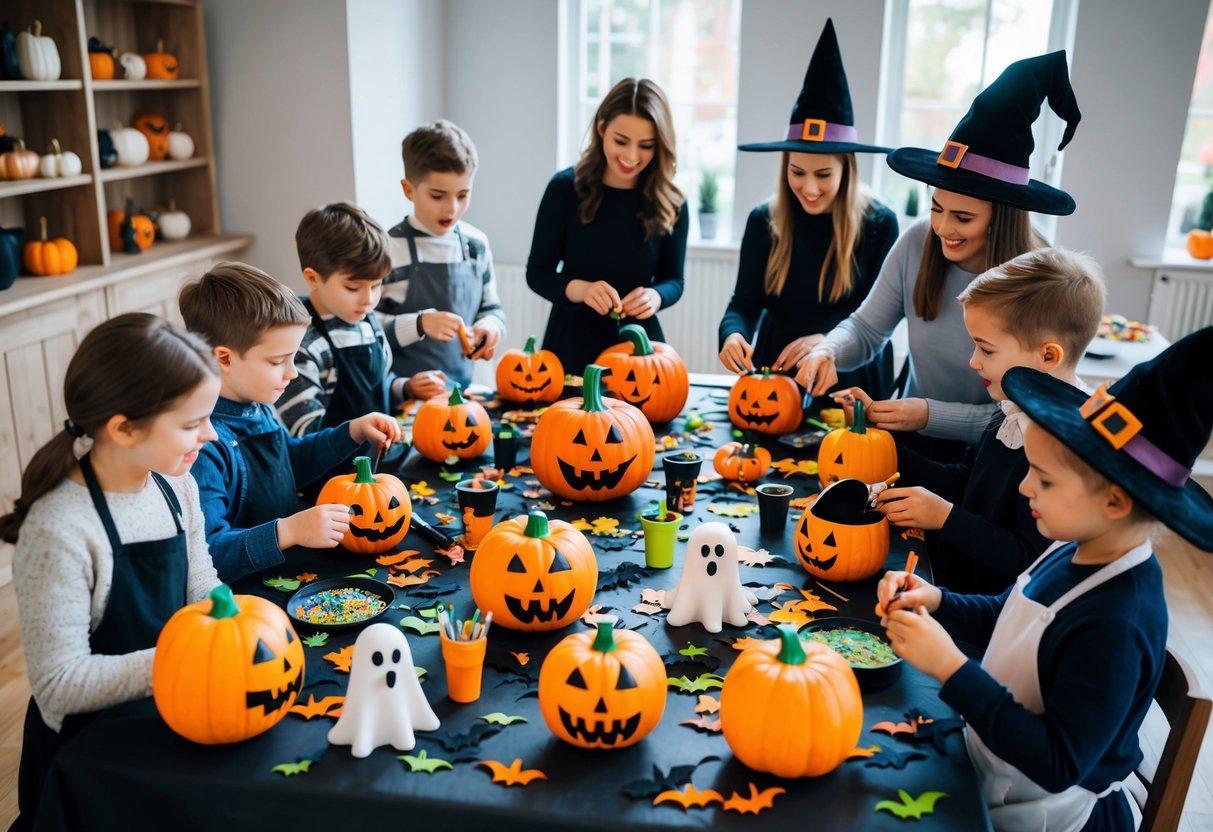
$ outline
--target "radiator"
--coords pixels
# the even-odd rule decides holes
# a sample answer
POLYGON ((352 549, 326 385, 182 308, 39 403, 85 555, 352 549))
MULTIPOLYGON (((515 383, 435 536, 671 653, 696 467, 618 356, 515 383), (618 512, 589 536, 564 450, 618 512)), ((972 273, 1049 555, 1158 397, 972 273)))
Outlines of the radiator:
POLYGON ((1213 324, 1213 273, 1204 272, 1159 270, 1155 274, 1152 286, 1147 320, 1165 337, 1172 342, 1199 329, 1213 324))
MULTIPOLYGON (((718 373, 723 371, 718 359, 717 336, 718 327, 735 285, 738 255, 734 249, 689 249, 685 265, 685 292, 677 304, 659 313, 666 339, 678 351, 691 373, 718 373)), ((508 331, 504 348, 521 348, 529 335, 535 335, 540 344, 551 307, 550 303, 529 290, 525 278, 525 267, 521 265, 495 264, 495 272, 502 303, 508 319, 508 331)), ((490 362, 479 362, 475 374, 476 381, 492 386, 494 372, 490 362)))

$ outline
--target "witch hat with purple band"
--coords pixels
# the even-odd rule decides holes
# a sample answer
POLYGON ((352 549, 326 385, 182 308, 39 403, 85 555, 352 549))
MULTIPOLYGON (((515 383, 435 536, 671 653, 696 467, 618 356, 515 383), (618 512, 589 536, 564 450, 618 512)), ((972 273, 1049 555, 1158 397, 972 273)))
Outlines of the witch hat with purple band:
POLYGON ((809 64, 800 93, 782 139, 772 142, 739 145, 738 149, 744 151, 787 151, 825 154, 863 152, 889 153, 889 148, 858 143, 855 129, 851 98, 832 19, 827 19, 809 64))
POLYGON ((1034 147, 1032 127, 1045 100, 1067 126, 1057 150, 1064 148, 1070 141, 1081 117, 1070 82, 1064 50, 1011 63, 989 87, 979 94, 942 149, 900 148, 890 152, 886 163, 898 173, 941 189, 1044 214, 1069 215, 1076 209, 1070 194, 1029 177, 1029 158, 1034 147))
POLYGON ((1110 481, 1120 486, 1157 519, 1202 550, 1213 551, 1213 498, 1191 479, 1192 464, 1208 443, 1213 426, 1213 383, 1208 372, 1208 360, 1213 353, 1213 326, 1185 337, 1111 386, 1104 385, 1090 397, 1073 387, 1040 371, 1019 367, 1008 370, 1002 380, 1003 390, 1029 417, 1110 481))

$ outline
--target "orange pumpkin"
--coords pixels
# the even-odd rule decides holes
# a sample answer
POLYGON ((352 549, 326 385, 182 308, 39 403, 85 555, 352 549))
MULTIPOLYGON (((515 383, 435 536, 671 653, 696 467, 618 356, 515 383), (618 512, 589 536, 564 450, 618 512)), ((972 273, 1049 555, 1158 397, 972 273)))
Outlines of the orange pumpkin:
POLYGON ((194 742, 205 744, 232 743, 256 736, 276 725, 294 704, 304 681, 304 651, 287 615, 274 602, 252 595, 233 596, 229 587, 220 584, 207 598, 178 610, 165 624, 156 643, 152 672, 153 693, 158 712, 173 731, 194 742))
POLYGON ((862 401, 855 401, 852 427, 833 430, 822 439, 818 454, 818 470, 820 483, 825 486, 847 477, 858 479, 866 483, 881 482, 897 471, 897 455, 895 443, 890 433, 880 429, 867 427, 862 401))
POLYGON ((87 45, 91 78, 96 81, 112 80, 115 76, 115 70, 114 49, 104 44, 97 37, 89 37, 87 45))
POLYGON ((689 381, 685 364, 672 347, 664 343, 650 341, 645 329, 630 323, 619 330, 629 341, 609 347, 598 356, 595 363, 603 368, 602 378, 607 389, 610 393, 640 409, 652 424, 668 422, 680 413, 686 402, 689 391, 689 381))
POLYGON ((589 607, 595 594, 598 575, 596 556, 586 536, 567 522, 548 519, 543 512, 536 510, 527 515, 500 522, 482 540, 471 565, 469 582, 476 606, 485 612, 492 611, 495 623, 515 630, 540 631, 560 629, 578 619, 589 607))
POLYGON ((496 370, 497 395, 503 400, 517 402, 553 402, 558 400, 563 392, 564 370, 559 358, 552 351, 535 349, 535 336, 530 336, 522 350, 507 350, 501 357, 496 370))
POLYGON ((802 396, 800 389, 792 377, 772 372, 768 367, 758 371, 739 377, 731 390, 728 402, 728 411, 731 422, 740 428, 777 436, 789 433, 799 428, 803 421, 802 396))
POLYGON ((867 511, 868 485, 858 479, 843 479, 827 487, 805 511, 797 525, 794 537, 798 559, 807 572, 819 578, 842 582, 866 580, 884 569, 889 549, 890 531, 887 518, 880 511, 867 511))
POLYGON ((158 80, 176 80, 179 76, 180 67, 176 57, 164 52, 163 40, 157 40, 156 52, 143 54, 143 58, 146 64, 146 78, 158 80))
POLYGON ((340 544, 348 551, 365 554, 379 554, 391 551, 403 540, 410 526, 412 510, 408 489, 397 477, 384 474, 372 474, 370 459, 364 455, 354 458, 355 473, 333 477, 324 485, 317 498, 317 505, 338 504, 348 506, 350 513, 350 525, 340 544))
POLYGON ((591 364, 586 367, 583 383, 583 397, 564 399, 550 406, 538 420, 532 437, 531 454, 532 467, 541 484, 558 496, 572 500, 602 501, 629 494, 642 484, 651 472, 655 454, 655 438, 651 425, 640 410, 621 400, 602 397, 600 386, 601 366, 591 364))
POLYGON ((863 706, 855 674, 845 659, 822 643, 801 640, 792 626, 780 625, 778 639, 756 643, 744 649, 727 674, 721 690, 719 712, 722 733, 732 752, 749 768, 787 778, 821 776, 835 769, 853 752, 863 727, 863 706))
POLYGON ((769 470, 771 463, 770 452, 758 445, 733 441, 719 447, 714 457, 714 469, 726 480, 746 483, 758 480, 769 470))
POLYGON ((663 715, 667 696, 665 667, 659 654, 643 636, 625 629, 615 630, 612 622, 599 622, 596 631, 579 632, 565 637, 545 657, 539 676, 538 690, 541 713, 550 731, 564 741, 583 748, 622 748, 638 742, 654 729, 663 715))
POLYGON ((113 210, 107 213, 107 219, 111 252, 140 253, 151 246, 155 235, 155 225, 149 217, 134 211, 132 203, 128 198, 125 210, 113 210))
POLYGON ((66 274, 74 270, 78 262, 78 253, 74 245, 67 239, 62 237, 48 240, 46 217, 40 217, 41 237, 40 241, 32 241, 26 244, 24 252, 24 262, 26 269, 34 275, 43 276, 50 276, 66 274))
POLYGON ((41 159, 36 152, 27 149, 21 139, 14 139, 12 150, 0 154, 0 180, 19 180, 32 178, 38 176, 41 159))
POLYGON ((148 159, 153 160, 164 160, 168 154, 168 136, 171 130, 171 126, 163 116, 156 114, 140 114, 133 119, 130 126, 142 133, 147 138, 149 149, 148 159))
POLYGON ((1187 243, 1187 250, 1192 257, 1199 259, 1208 259, 1213 258, 1213 233, 1207 230, 1199 229, 1193 229, 1188 232, 1187 243))
POLYGON ((486 451, 492 441, 492 428, 488 414, 479 402, 464 399, 460 385, 456 383, 450 396, 440 395, 427 400, 419 410, 414 420, 413 431, 413 442, 418 452, 432 461, 441 462, 452 456, 464 459, 475 458, 486 451))

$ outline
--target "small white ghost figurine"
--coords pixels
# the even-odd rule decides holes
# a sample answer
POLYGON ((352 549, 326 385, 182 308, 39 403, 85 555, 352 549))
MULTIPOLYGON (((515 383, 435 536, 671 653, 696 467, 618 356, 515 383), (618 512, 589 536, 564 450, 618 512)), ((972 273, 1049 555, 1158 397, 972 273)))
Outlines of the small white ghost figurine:
POLYGON ((359 636, 355 642, 349 683, 341 715, 328 734, 328 741, 333 744, 351 745, 353 757, 364 758, 381 745, 390 745, 401 751, 411 751, 416 743, 414 730, 432 731, 439 728, 440 724, 423 693, 415 672, 410 648, 406 637, 397 627, 384 623, 369 625, 359 636))
POLYGON ((739 627, 747 623, 746 617, 757 602, 756 596, 741 586, 736 538, 727 525, 717 522, 700 524, 690 535, 678 585, 664 596, 663 606, 669 610, 667 621, 671 626, 680 626, 697 621, 710 633, 720 632, 723 623, 739 627))

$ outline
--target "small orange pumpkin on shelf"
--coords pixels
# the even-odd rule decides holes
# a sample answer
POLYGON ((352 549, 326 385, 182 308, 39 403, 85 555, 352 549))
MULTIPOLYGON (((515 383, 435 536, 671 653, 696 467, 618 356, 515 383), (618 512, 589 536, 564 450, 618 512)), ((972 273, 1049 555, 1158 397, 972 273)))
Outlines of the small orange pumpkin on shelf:
POLYGON ((87 45, 91 77, 95 81, 113 80, 115 76, 115 58, 116 50, 104 44, 96 36, 89 37, 87 45))
POLYGON ((63 237, 48 239, 46 217, 40 217, 41 240, 28 242, 24 251, 24 262, 26 269, 36 276, 55 276, 69 273, 76 268, 78 261, 78 253, 76 247, 67 239, 63 237))
POLYGON ((757 481, 768 471, 771 465, 771 455, 769 451, 758 445, 733 441, 719 447, 714 457, 714 468, 725 480, 745 483, 757 481))
POLYGON ((390 551, 405 538, 411 523, 412 509, 408 489, 401 480, 392 475, 372 473, 370 459, 364 455, 354 458, 355 473, 333 477, 324 485, 317 498, 316 505, 337 504, 348 506, 350 514, 350 525, 341 542, 342 547, 351 552, 362 554, 381 554, 390 551))
POLYGON ((758 371, 739 377, 732 387, 728 401, 729 420, 737 427, 769 435, 780 436, 796 430, 803 422, 802 395, 799 387, 791 376, 775 373, 765 367, 758 371))
POLYGON ((36 152, 26 149, 24 142, 20 139, 13 139, 13 150, 0 154, 0 180, 22 180, 36 177, 39 173, 41 158, 36 152))
POLYGON ((164 52, 164 40, 157 40, 156 51, 144 54, 143 58, 146 65, 146 78, 157 80, 174 80, 179 77, 180 67, 177 58, 173 55, 164 52))
POLYGON ((132 200, 127 199, 125 210, 113 210, 107 213, 107 219, 111 252, 140 253, 151 246, 155 235, 155 227, 149 216, 134 211, 132 200))
POLYGON ((147 139, 149 151, 148 160, 164 160, 168 155, 168 137, 171 130, 170 124, 163 116, 156 114, 140 114, 133 119, 130 126, 142 133, 147 139))

